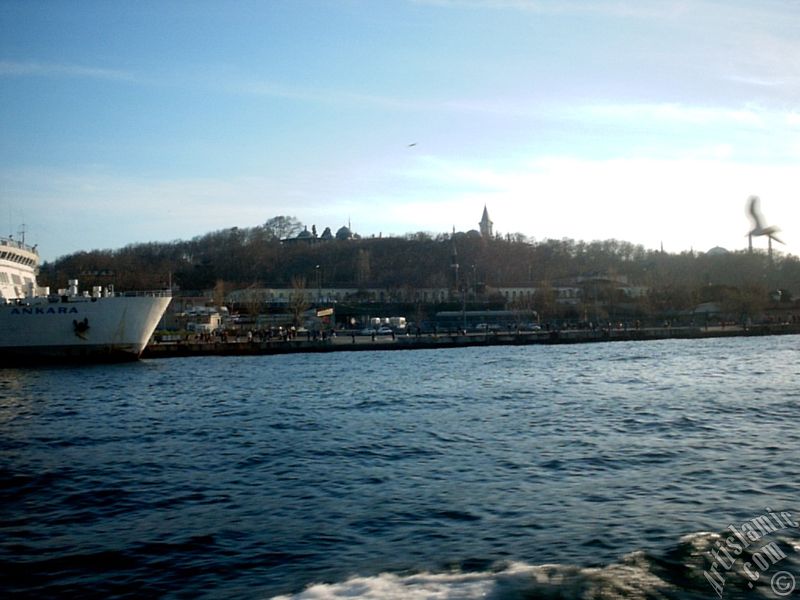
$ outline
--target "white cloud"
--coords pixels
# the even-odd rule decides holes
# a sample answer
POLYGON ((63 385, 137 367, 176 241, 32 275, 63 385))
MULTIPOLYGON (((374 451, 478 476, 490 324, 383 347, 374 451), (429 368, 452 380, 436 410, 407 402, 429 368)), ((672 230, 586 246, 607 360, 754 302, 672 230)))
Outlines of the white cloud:
POLYGON ((324 89, 317 89, 283 84, 275 82, 253 79, 234 79, 222 84, 215 81, 208 83, 213 87, 229 93, 280 98, 310 102, 320 102, 324 103, 374 107, 396 110, 415 110, 436 108, 436 104, 396 97, 359 93, 346 90, 324 89))
POLYGON ((456 220, 457 228, 472 229, 483 204, 487 204, 497 229, 504 232, 521 232, 539 239, 568 237, 586 240, 616 238, 656 248, 662 241, 671 252, 688 249, 704 250, 719 244, 732 249, 743 248, 749 224, 744 209, 749 194, 760 194, 768 218, 785 229, 785 239, 791 252, 800 254, 800 233, 791 229, 793 223, 800 222, 800 206, 794 199, 800 174, 799 167, 741 164, 698 152, 698 158, 672 159, 626 158, 594 161, 565 157, 549 157, 534 159, 510 168, 488 168, 443 161, 430 162, 425 170, 416 171, 415 176, 428 178, 435 189, 447 189, 447 178, 460 189, 472 186, 472 190, 445 196, 441 203, 416 202, 418 214, 431 214, 438 220, 436 230, 448 230, 448 221, 456 220))
POLYGON ((724 77, 731 81, 756 87, 769 88, 777 88, 792 85, 796 85, 799 81, 796 79, 784 78, 774 79, 770 79, 763 77, 743 75, 734 74, 724 77))
POLYGON ((433 96, 413 98, 395 95, 364 93, 347 89, 317 88, 307 87, 248 77, 219 77, 202 80, 204 87, 231 94, 266 97, 360 108, 373 108, 387 111, 453 113, 530 118, 541 118, 547 110, 553 115, 556 111, 528 98, 468 97, 437 97, 433 96))
MULTIPOLYGON (((31 241, 38 244, 44 257, 50 259, 66 253, 97 248, 118 248, 132 243, 190 238, 211 231, 235 226, 244 227, 257 225, 278 214, 296 214, 314 204, 301 190, 293 190, 284 182, 274 182, 264 178, 185 178, 163 179, 130 177, 94 168, 71 172, 54 169, 32 168, 0 171, 0 184, 6 196, 15 198, 14 216, 28 223, 31 241)), ((20 223, 10 223, 8 227, 15 228, 20 223)))
POLYGON ((797 94, 800 81, 800 42, 795 34, 796 29, 800 24, 800 17, 796 10, 763 18, 761 23, 756 22, 754 26, 733 36, 733 45, 728 48, 725 56, 720 57, 725 63, 731 65, 728 79, 756 87, 778 89, 783 88, 797 94), (788 24, 793 22, 794 26, 786 36, 779 33, 788 24))
POLYGON ((567 237, 586 240, 615 238, 656 248, 663 242, 668 251, 703 250, 719 245, 732 249, 744 248, 749 224, 744 210, 747 196, 759 194, 767 220, 784 228, 785 250, 800 255, 800 233, 793 228, 800 220, 800 204, 796 202, 800 168, 794 165, 746 165, 726 159, 725 149, 708 147, 678 159, 626 158, 591 160, 565 156, 534 157, 509 163, 489 164, 421 156, 410 169, 381 176, 374 186, 349 190, 345 181, 333 197, 324 181, 294 188, 290 177, 282 182, 261 177, 220 179, 211 178, 139 179, 93 169, 77 174, 44 169, 0 172, 0 184, 8 197, 15 197, 14 212, 29 225, 29 241, 37 243, 48 260, 65 253, 96 248, 118 248, 131 243, 186 239, 220 228, 254 226, 277 214, 291 214, 320 231, 329 225, 334 230, 351 218, 356 231, 362 234, 400 234, 418 230, 440 232, 475 229, 485 203, 499 232, 521 232, 539 239, 567 237))
POLYGON ((19 77, 23 76, 89 78, 123 81, 134 81, 135 77, 131 73, 120 70, 94 67, 82 65, 51 63, 45 63, 33 61, 24 62, 3 60, 0 64, 0 77, 19 77))
POLYGON ((607 15, 619 17, 636 17, 659 18, 668 17, 682 14, 692 9, 695 4, 686 2, 648 2, 644 0, 635 3, 612 0, 595 0, 591 1, 583 0, 411 0, 415 3, 449 8, 466 9, 513 10, 545 14, 594 15, 607 15))
POLYGON ((609 119, 647 122, 678 123, 697 125, 716 124, 728 124, 738 126, 760 127, 771 113, 755 108, 733 109, 722 107, 710 107, 690 106, 672 103, 662 103, 658 104, 622 104, 590 105, 578 107, 566 112, 580 119, 609 119))
POLYGON ((563 109, 561 117, 565 120, 577 122, 588 131, 599 132, 594 139, 585 136, 584 150, 592 144, 607 152, 608 144, 627 135, 636 146, 622 151, 629 155, 634 153, 641 156, 731 158, 742 161, 781 163, 794 162, 800 159, 800 140, 797 129, 800 118, 795 110, 769 108, 753 104, 740 107, 708 106, 697 106, 669 103, 657 104, 617 104, 577 106, 563 109))

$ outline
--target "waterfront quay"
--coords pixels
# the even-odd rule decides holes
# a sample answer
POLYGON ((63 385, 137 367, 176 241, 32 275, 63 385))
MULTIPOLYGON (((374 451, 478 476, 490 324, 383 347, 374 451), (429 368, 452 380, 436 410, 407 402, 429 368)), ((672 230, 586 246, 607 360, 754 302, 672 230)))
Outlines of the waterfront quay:
POLYGON ((174 341, 153 342, 146 347, 142 358, 161 358, 218 355, 262 355, 318 352, 407 350, 512 345, 599 343, 621 341, 641 341, 667 339, 685 339, 800 334, 800 323, 785 323, 747 326, 703 327, 692 326, 672 327, 653 327, 634 329, 576 329, 524 332, 452 333, 367 336, 363 335, 342 333, 322 339, 287 339, 255 340, 244 337, 229 337, 225 340, 202 341, 189 339, 174 341))

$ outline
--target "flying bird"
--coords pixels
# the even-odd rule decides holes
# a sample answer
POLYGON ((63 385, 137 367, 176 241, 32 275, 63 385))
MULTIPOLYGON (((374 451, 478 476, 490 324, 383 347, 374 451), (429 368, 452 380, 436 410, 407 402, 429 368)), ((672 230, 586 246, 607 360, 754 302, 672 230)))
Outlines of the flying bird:
POLYGON ((417 145, 416 141, 415 143, 408 144, 408 148, 413 147, 417 145))
POLYGON ((751 196, 748 200, 747 210, 753 224, 753 229, 747 234, 753 236, 765 236, 782 244, 785 243, 774 235, 781 230, 776 226, 765 226, 765 221, 760 209, 760 200, 758 196, 751 196))

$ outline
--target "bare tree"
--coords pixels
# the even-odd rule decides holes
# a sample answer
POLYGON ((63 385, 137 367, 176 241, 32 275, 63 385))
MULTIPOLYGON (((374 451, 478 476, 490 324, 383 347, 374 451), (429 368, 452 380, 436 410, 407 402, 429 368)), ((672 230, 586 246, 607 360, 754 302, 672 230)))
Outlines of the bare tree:
POLYGON ((242 301, 247 313, 255 318, 259 315, 265 299, 265 292, 261 289, 252 286, 242 292, 242 301))
POLYGON ((539 314, 540 318, 551 319, 555 316, 556 308, 556 292, 549 281, 545 280, 540 283, 532 300, 530 307, 535 310, 539 314))
POLYGON ((277 216, 268 220, 263 227, 270 237, 279 240, 294 236, 303 230, 303 225, 296 217, 290 216, 277 216))
POLYGON ((359 249, 357 257, 357 281, 360 287, 366 286, 369 281, 371 268, 370 264, 371 260, 370 251, 367 249, 359 249))
POLYGON ((300 276, 293 276, 291 280, 292 291, 289 300, 289 306, 293 319, 293 323, 298 327, 301 323, 301 315, 308 309, 309 305, 306 289, 306 281, 304 277, 300 276))
POLYGON ((213 289, 212 296, 212 301, 216 307, 221 307, 225 302, 225 283, 222 279, 218 279, 213 289))

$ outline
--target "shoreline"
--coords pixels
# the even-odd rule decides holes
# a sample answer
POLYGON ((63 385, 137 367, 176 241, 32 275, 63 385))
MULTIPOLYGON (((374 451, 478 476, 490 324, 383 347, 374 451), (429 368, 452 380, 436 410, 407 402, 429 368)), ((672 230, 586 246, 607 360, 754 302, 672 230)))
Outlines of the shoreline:
POLYGON ((379 336, 374 340, 367 336, 342 335, 324 340, 290 340, 250 341, 237 339, 224 342, 219 341, 211 342, 188 341, 151 343, 145 349, 141 358, 162 358, 204 356, 240 356, 335 352, 411 350, 520 345, 545 345, 601 343, 624 341, 652 341, 666 339, 699 339, 800 334, 800 324, 769 324, 745 327, 737 326, 715 327, 670 327, 610 330, 574 330, 503 333, 434 334, 398 336, 393 340, 390 336, 379 336))

